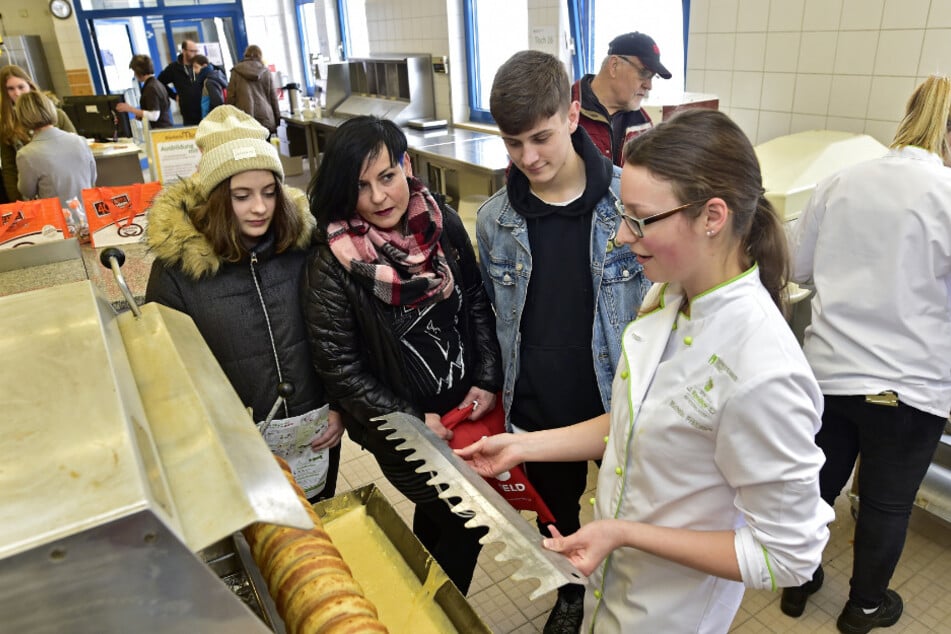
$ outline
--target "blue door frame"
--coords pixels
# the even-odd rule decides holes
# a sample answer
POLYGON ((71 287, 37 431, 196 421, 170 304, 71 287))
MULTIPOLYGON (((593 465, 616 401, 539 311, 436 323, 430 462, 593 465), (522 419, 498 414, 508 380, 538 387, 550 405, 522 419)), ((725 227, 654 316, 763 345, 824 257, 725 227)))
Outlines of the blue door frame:
POLYGON ((243 8, 239 2, 223 4, 212 4, 164 7, 164 0, 158 0, 156 7, 131 9, 83 10, 79 2, 73 3, 79 25, 94 90, 98 94, 104 94, 104 84, 100 66, 93 43, 91 20, 99 19, 142 18, 146 25, 146 31, 152 34, 149 43, 149 53, 154 61, 160 59, 154 35, 154 28, 149 18, 163 17, 170 50, 174 60, 177 45, 173 40, 169 23, 192 19, 197 20, 212 18, 230 18, 234 31, 236 51, 243 51, 247 46, 247 35, 244 20, 243 8))

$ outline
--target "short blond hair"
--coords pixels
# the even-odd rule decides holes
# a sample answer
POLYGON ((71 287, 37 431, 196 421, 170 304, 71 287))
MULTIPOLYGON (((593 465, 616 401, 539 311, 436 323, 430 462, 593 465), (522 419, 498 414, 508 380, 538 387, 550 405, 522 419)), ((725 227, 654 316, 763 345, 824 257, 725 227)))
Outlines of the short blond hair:
POLYGON ((890 147, 895 149, 907 146, 917 146, 946 158, 951 154, 947 138, 948 128, 951 121, 951 77, 943 75, 932 75, 917 87, 907 102, 905 115, 900 123, 890 147))
POLYGON ((15 106, 15 115, 26 130, 35 130, 57 123, 57 116, 56 107, 50 99, 40 92, 30 92, 20 94, 15 106))

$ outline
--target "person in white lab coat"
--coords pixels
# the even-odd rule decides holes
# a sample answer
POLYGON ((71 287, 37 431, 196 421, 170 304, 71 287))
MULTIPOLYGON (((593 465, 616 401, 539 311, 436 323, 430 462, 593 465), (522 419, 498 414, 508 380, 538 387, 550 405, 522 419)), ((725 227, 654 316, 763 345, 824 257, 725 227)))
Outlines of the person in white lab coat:
MULTIPOLYGON (((820 183, 791 236, 793 280, 815 284, 811 324, 806 330, 804 348, 826 401, 822 428, 816 439, 828 458, 819 478, 823 498, 831 505, 850 477, 858 455, 862 457, 857 476, 860 499, 853 545, 853 565, 849 598, 837 622, 840 631, 860 633, 897 623, 903 609, 902 598, 887 587, 901 554, 915 497, 929 466, 951 410, 951 169, 951 77, 933 75, 916 88, 907 105, 906 112, 886 156, 847 168, 820 183)), ((781 609, 792 617, 802 614, 809 595, 822 587, 822 567, 805 586, 785 589, 781 609)))
POLYGON ((615 240, 637 254, 647 276, 656 283, 622 338, 622 359, 613 383, 612 412, 570 427, 485 438, 459 452, 483 475, 493 475, 524 461, 602 459, 593 520, 571 536, 544 540, 545 547, 565 554, 589 579, 583 631, 605 632, 727 632, 739 606, 745 587, 775 589, 807 580, 821 558, 833 512, 819 496, 818 475, 824 459, 813 439, 820 423, 821 393, 803 354, 780 309, 787 267, 785 238, 778 217, 764 196, 758 162, 745 134, 722 112, 696 109, 683 112, 627 144, 621 181, 622 223, 615 240))

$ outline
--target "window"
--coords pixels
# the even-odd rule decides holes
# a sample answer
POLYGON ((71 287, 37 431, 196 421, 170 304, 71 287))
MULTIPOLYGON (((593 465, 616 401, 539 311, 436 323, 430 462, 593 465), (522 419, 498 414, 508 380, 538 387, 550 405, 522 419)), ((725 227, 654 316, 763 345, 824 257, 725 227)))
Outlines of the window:
POLYGON ((498 68, 514 53, 528 48, 528 15, 527 0, 465 0, 464 5, 467 49, 470 121, 493 122, 489 110, 489 98, 492 81, 498 68))
POLYGON ((365 0, 338 0, 338 12, 340 23, 340 30, 344 49, 343 54, 344 58, 361 58, 369 56, 370 52, 365 0))

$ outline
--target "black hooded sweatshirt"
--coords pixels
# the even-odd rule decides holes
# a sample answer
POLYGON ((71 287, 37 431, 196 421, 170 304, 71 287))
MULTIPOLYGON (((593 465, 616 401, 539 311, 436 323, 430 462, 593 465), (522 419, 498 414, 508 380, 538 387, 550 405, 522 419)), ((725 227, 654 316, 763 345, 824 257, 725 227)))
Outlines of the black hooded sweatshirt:
POLYGON ((521 320, 520 366, 511 413, 511 422, 516 426, 529 431, 570 425, 604 413, 592 358, 592 342, 595 301, 590 262, 591 227, 593 210, 609 189, 613 173, 613 163, 600 152, 583 129, 578 127, 572 135, 572 147, 583 159, 586 176, 585 190, 579 198, 564 205, 550 205, 531 193, 528 178, 512 164, 509 171, 507 186, 509 199, 514 209, 526 219, 532 256, 532 272, 521 320))

